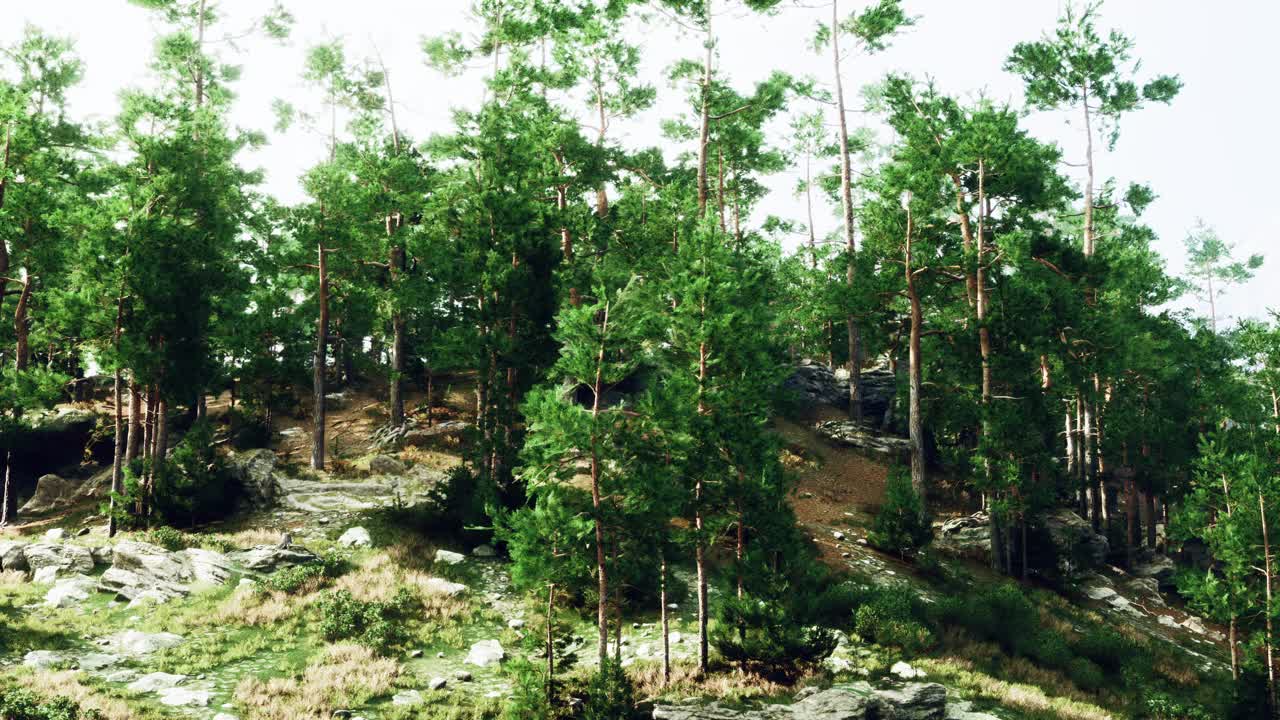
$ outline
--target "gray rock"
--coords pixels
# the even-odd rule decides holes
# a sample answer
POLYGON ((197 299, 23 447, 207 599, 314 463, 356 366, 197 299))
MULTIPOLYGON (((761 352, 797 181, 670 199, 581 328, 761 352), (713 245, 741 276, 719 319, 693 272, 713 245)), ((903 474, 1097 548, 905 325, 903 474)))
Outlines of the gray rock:
POLYGON ((236 453, 229 459, 228 466, 233 475, 239 480, 245 491, 245 502, 251 507, 258 509, 268 508, 274 504, 279 493, 279 485, 275 471, 277 459, 273 451, 265 448, 236 453))
MULTIPOLYGON (((822 364, 805 359, 794 369, 792 374, 784 383, 784 388, 795 391, 806 404, 824 404, 847 409, 849 402, 849 375, 847 370, 841 368, 834 371, 822 364)), ((893 373, 886 368, 863 369, 860 375, 864 416, 873 421, 882 419, 896 395, 896 379, 893 373)))
POLYGON ((476 557, 483 558, 492 558, 496 556, 496 551, 491 545, 483 544, 472 549, 471 554, 476 557))
POLYGON ((0 541, 0 570, 28 571, 29 567, 24 555, 26 543, 11 541, 0 541))
POLYGON ((190 571, 194 583, 208 585, 222 585, 228 583, 232 578, 234 571, 233 565, 227 556, 219 552, 198 548, 190 548, 181 552, 190 571))
POLYGON ((947 520, 939 525, 935 534, 937 545, 956 555, 984 559, 989 556, 991 547, 989 520, 987 513, 981 511, 971 515, 947 520))
POLYGON ((392 704, 399 706, 414 706, 424 704, 424 699, 420 692, 416 690, 406 690, 395 694, 392 698, 392 704))
POLYGON ((114 548, 109 545, 102 545, 90 548, 91 557, 96 565, 109 565, 113 562, 114 548))
POLYGON ((472 644, 463 663, 483 667, 499 663, 505 658, 505 653, 498 639, 480 641, 472 644))
POLYGON ((459 564, 465 560, 465 556, 460 553, 442 549, 438 549, 435 554, 435 562, 451 565, 459 564))
POLYGON ((407 469, 404 463, 398 459, 387 455, 377 455, 369 460, 369 468, 372 473, 383 475, 401 475, 405 473, 407 469))
POLYGON ((62 574, 73 573, 91 573, 94 567, 94 560, 88 548, 76 545, 40 543, 26 545, 23 554, 29 569, 34 573, 46 568, 53 568, 62 574))
POLYGON ((259 545, 248 550, 232 553, 231 558, 249 570, 257 572, 273 572, 282 568, 310 563, 316 560, 317 556, 310 551, 298 546, 292 546, 285 548, 269 545, 259 545))
POLYGON ((727 707, 715 702, 704 705, 689 704, 669 706, 659 705, 654 708, 653 717, 657 720, 943 720, 946 712, 946 690, 939 684, 908 683, 898 688, 877 690, 867 683, 858 681, 807 694, 791 705, 766 705, 750 710, 727 707))
POLYGON ((441 423, 437 423, 429 427, 417 427, 407 430, 400 439, 400 443, 404 445, 421 447, 430 445, 443 438, 460 436, 470 428, 472 424, 461 421, 447 421, 441 423))
POLYGON ((46 474, 37 479, 35 491, 31 497, 18 511, 19 515, 26 516, 42 514, 70 506, 79 487, 79 482, 68 480, 52 474, 46 474))
POLYGON ((465 593, 469 588, 464 584, 450 581, 441 578, 431 577, 426 580, 423 587, 427 592, 434 595, 455 596, 465 593))
POLYGON ((435 691, 441 690, 445 688, 447 684, 447 680, 442 677, 433 677, 428 683, 428 689, 435 691))
POLYGON ((903 661, 897 661, 890 667, 890 673, 902 679, 906 680, 922 678, 926 676, 925 672, 918 669, 903 661))
POLYGON ((120 654, 132 657, 139 657, 151 654, 159 650, 174 647, 183 642, 182 636, 167 632, 149 633, 133 630, 127 630, 106 638, 104 645, 108 648, 120 654))
POLYGON ((135 692, 154 693, 166 689, 175 687, 187 679, 185 675, 164 673, 165 672, 153 672, 140 677, 128 685, 127 689, 135 692))
POLYGON ((41 650, 27 652, 23 659, 23 665, 34 668, 41 669, 47 669, 58 665, 68 661, 68 657, 63 653, 55 651, 41 650))
POLYGON ((1065 577, 1073 577, 1089 569, 1102 566, 1105 562, 1109 551, 1109 543, 1106 537, 1094 532, 1090 523, 1069 509, 1059 509, 1046 516, 1044 523, 1058 559, 1058 570, 1065 577))
POLYGON ((1175 588, 1175 576, 1176 566, 1171 559, 1163 555, 1156 555, 1144 562, 1136 563, 1131 572, 1135 577, 1155 579, 1160 590, 1170 590, 1175 588))
POLYGON ((96 588, 96 580, 81 573, 73 576, 57 580, 51 588, 46 593, 44 604, 49 607, 65 608, 74 606, 88 599, 96 588))
POLYGON ((204 707, 208 705, 210 698, 209 690, 177 687, 160 690, 157 696, 161 704, 173 707, 204 707))
POLYGON ((94 652, 85 654, 77 659, 77 666, 80 670, 89 671, 98 671, 116 665, 123 659, 118 655, 106 653, 98 653, 94 652))
POLYGON ((910 450, 909 441, 905 438, 880 433, 847 420, 819 422, 815 427, 816 432, 830 442, 839 446, 846 447, 876 459, 904 459, 909 457, 910 450))
POLYGON ((43 537, 48 542, 61 542, 65 540, 67 536, 67 531, 62 528, 54 528, 45 532, 43 537))
POLYGON ((472 674, 468 671, 464 670, 456 670, 453 675, 455 679, 461 682, 470 682, 473 678, 472 674))
POLYGON ((369 532, 364 527, 352 527, 345 531, 338 539, 338 543, 345 547, 369 547, 372 543, 369 532))

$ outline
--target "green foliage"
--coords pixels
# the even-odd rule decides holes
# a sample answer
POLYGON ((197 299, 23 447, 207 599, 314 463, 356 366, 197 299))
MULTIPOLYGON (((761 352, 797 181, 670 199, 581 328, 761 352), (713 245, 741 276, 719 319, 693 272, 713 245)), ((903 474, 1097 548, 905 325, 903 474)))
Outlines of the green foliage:
POLYGON ((915 554, 932 540, 932 525, 923 502, 913 487, 909 473, 906 468, 896 466, 890 470, 887 481, 885 501, 876 516, 871 531, 868 535, 868 543, 880 549, 906 558, 915 554))
POLYGON ((234 475, 228 471, 214 444, 214 427, 209 420, 195 423, 174 449, 163 470, 158 474, 151 498, 154 513, 161 521, 171 525, 194 525, 200 521, 226 517, 236 509, 242 490, 234 475))
POLYGON ((318 589, 330 580, 341 576, 349 570, 349 563, 345 556, 334 549, 321 555, 317 561, 278 570, 262 579, 261 587, 267 590, 291 594, 318 589))
POLYGON ((910 587, 899 585, 885 587, 875 586, 863 593, 853 619, 853 628, 863 639, 883 645, 899 647, 911 655, 918 654, 933 644, 933 634, 922 620, 923 614, 919 599, 910 587))
POLYGON ((555 711, 547 695, 547 680, 545 676, 545 667, 522 657, 513 660, 506 666, 506 671, 513 679, 513 686, 511 694, 504 704, 501 716, 502 720, 552 720, 555 716, 555 711))
POLYGON ((354 640, 382 654, 387 654, 398 644, 406 639, 405 621, 420 607, 420 602, 411 590, 401 587, 390 602, 361 601, 345 590, 332 590, 321 595, 316 605, 319 615, 319 627, 322 635, 327 641, 354 640))
POLYGON ((624 669, 616 662, 608 659, 592 677, 586 689, 586 699, 580 715, 583 720, 624 720, 635 715, 635 706, 634 689, 624 669))
POLYGON ((0 716, 8 720, 89 720, 98 717, 97 713, 82 714, 78 705, 68 697, 44 698, 24 689, 10 688, 0 690, 0 716))
POLYGON ((170 551, 178 551, 191 547, 191 540, 188 535, 169 526, 160 526, 147 531, 145 535, 146 541, 170 551))

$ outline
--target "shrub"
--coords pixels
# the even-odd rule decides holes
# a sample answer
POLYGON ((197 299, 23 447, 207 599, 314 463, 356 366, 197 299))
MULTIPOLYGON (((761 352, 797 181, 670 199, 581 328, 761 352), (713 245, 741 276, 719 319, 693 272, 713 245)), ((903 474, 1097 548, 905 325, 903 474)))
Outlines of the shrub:
POLYGON ((876 587, 870 590, 854 614, 854 631, 864 639, 879 644, 899 647, 910 653, 919 653, 933 642, 932 632, 919 618, 921 614, 917 606, 918 602, 910 589, 904 585, 885 588, 876 587))
POLYGON ((875 519, 867 540, 870 544, 884 551, 893 553, 905 558, 913 555, 932 540, 932 527, 921 499, 912 486, 908 470, 896 465, 889 473, 886 491, 886 500, 875 519))
POLYGON ((145 535, 147 542, 157 545, 169 551, 178 551, 190 547, 190 541, 187 535, 169 526, 160 526, 147 531, 145 535))
POLYGON ((554 717, 552 707, 547 697, 545 670, 524 658, 518 658, 509 664, 508 671, 514 679, 513 692, 504 705, 501 720, 549 720, 554 717))
POLYGON ((314 562, 282 569, 263 579, 261 585, 264 589, 291 594, 311 592, 324 586, 328 580, 339 577, 348 571, 349 564, 345 556, 333 549, 324 553, 314 562))
POLYGON ((1083 657, 1075 657, 1069 661, 1066 667, 1067 674, 1075 685, 1084 691, 1095 691, 1105 686, 1105 679, 1102 669, 1095 663, 1083 657))
POLYGON ((400 588, 390 602, 369 602, 358 600, 347 590, 337 590, 323 594, 318 603, 321 631, 326 640, 332 641, 352 639, 382 654, 386 654, 394 646, 404 640, 403 623, 414 610, 420 606, 420 602, 408 588, 400 588))
MULTIPOLYGON (((220 519, 234 512, 242 490, 240 484, 227 469, 215 449, 213 425, 207 419, 194 423, 156 473, 155 483, 150 494, 152 518, 172 527, 192 527, 202 521, 220 519)), ((124 469, 124 492, 116 495, 116 520, 124 528, 137 528, 142 517, 132 512, 143 492, 140 478, 147 474, 149 461, 136 460, 124 469)))
POLYGON ((831 654, 836 644, 835 634, 823 628, 804 624, 803 619, 796 617, 785 602, 777 598, 763 598, 749 594, 741 598, 729 597, 722 602, 717 625, 712 632, 711 641, 726 660, 774 671, 791 671, 796 666, 819 661, 831 654))
POLYGON ((622 667, 614 661, 606 661, 592 679, 587 690, 587 696, 581 715, 582 720, 624 720, 632 717, 635 713, 634 688, 622 667))
POLYGON ((78 705, 69 698, 64 697, 46 698, 40 697, 29 691, 21 689, 0 690, 0 718, 7 720, 77 720, 82 717, 78 705))

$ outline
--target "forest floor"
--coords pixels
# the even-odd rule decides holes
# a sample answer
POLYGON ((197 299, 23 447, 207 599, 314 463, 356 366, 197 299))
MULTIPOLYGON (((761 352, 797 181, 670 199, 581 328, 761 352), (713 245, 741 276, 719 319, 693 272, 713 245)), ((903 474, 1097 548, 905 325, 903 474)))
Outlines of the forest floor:
MULTIPOLYGON (((301 509, 287 505, 185 534, 185 544, 231 552, 275 542, 282 531, 318 554, 333 550, 339 535, 355 525, 369 529, 373 546, 351 550, 348 574, 281 592, 233 582, 142 612, 99 592, 82 603, 52 608, 43 599, 48 588, 11 573, 0 573, 0 632, 7 621, 16 632, 0 639, 0 679, 40 690, 73 693, 111 720, 140 717, 193 717, 207 720, 327 718, 337 709, 384 720, 485 718, 512 689, 513 678, 499 665, 476 666, 466 660, 476 642, 498 641, 510 657, 527 655, 539 641, 525 632, 540 623, 542 608, 513 589, 505 561, 475 556, 466 538, 441 537, 411 514, 388 508, 301 509), (347 589, 358 601, 387 602, 397 587, 419 592, 424 612, 406 620, 402 653, 378 659, 352 643, 330 643, 321 635, 323 596, 335 589, 347 589), (125 630, 178 633, 186 642, 147 657, 132 657, 99 671, 84 671, 84 657, 125 630), (184 676, 176 687, 208 693, 205 704, 171 707, 153 691, 138 690, 133 683, 160 672, 184 676), (432 576, 467 586, 461 595, 439 594, 432 576), (465 558, 455 566, 435 560, 437 549, 456 550, 465 558), (61 652, 34 664, 29 651, 61 652), (429 689, 439 679, 446 688, 429 689)), ((842 416, 834 409, 819 408, 811 416, 774 420, 785 449, 783 461, 797 474, 793 502, 798 521, 813 539, 824 563, 862 584, 904 588, 925 603, 1000 580, 981 564, 961 558, 941 558, 928 568, 877 551, 865 542, 869 526, 885 495, 885 464, 823 440, 812 428, 815 422, 842 416)), ((936 649, 912 657, 895 648, 844 641, 819 675, 805 675, 800 684, 888 676, 892 665, 905 657, 956 693, 997 717, 1094 719, 1127 717, 1122 699, 1081 690, 1066 677, 1005 654, 991 644, 949 632, 936 649)), ((1222 674, 1225 651, 1213 628, 1190 629, 1200 623, 1174 604, 1140 613, 1074 592, 1066 596, 1038 589, 1031 594, 1046 621, 1069 629, 1119 624, 1160 649, 1169 674, 1194 687, 1222 674)), ((347 390, 329 412, 330 471, 316 475, 305 468, 310 438, 309 416, 302 412, 276 416, 272 447, 290 486, 342 494, 360 483, 378 483, 370 473, 374 433, 386 420, 377 397, 363 390, 347 390)), ((800 687, 730 672, 697 682, 690 673, 696 619, 690 597, 678 595, 672 621, 676 683, 659 690, 653 668, 661 645, 654 611, 625 617, 622 656, 641 683, 641 696, 708 696, 741 700, 786 697, 800 687)), ((106 542, 92 509, 80 508, 1 530, 0 539, 35 539, 51 527, 90 533, 65 542, 98 545, 106 542)), ((408 447, 397 458, 435 479, 461 460, 461 446, 453 436, 422 447, 408 447)), ((441 383, 435 420, 470 420, 473 397, 465 380, 441 383)), ((565 612, 572 648, 585 648, 594 630, 588 618, 565 612)), ((407 405, 420 426, 425 424, 422 393, 411 393, 407 405)), ((1121 597, 1126 592, 1123 572, 1113 568, 1102 573, 1121 597)), ((575 674, 589 672, 592 652, 582 652, 575 674)), ((228 395, 210 404, 214 417, 227 411, 228 395)), ((688 568, 676 568, 676 585, 688 586, 688 568)), ((155 536, 140 531, 117 539, 153 541, 155 536)), ((941 516, 962 514, 967 508, 942 508, 941 516)))

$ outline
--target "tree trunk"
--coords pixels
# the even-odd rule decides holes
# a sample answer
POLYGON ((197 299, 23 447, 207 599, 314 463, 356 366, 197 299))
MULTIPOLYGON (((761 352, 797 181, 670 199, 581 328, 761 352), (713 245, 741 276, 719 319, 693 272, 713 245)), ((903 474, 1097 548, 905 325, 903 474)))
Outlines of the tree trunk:
POLYGON ((701 105, 700 114, 701 118, 697 174, 697 186, 699 218, 705 217, 709 193, 708 180, 708 158, 710 123, 710 103, 714 50, 714 36, 712 30, 712 0, 705 0, 705 51, 704 71, 701 87, 701 105))
POLYGON ((549 706, 553 704, 554 694, 554 678, 555 672, 554 655, 554 603, 555 583, 549 583, 548 588, 547 611, 546 615, 547 619, 545 646, 547 661, 546 672, 547 676, 546 687, 547 702, 549 706))
POLYGON ((327 361, 326 356, 327 336, 329 323, 327 253, 322 242, 317 247, 318 263, 317 267, 318 279, 318 303, 319 307, 316 342, 313 358, 313 431, 311 461, 311 469, 323 470, 325 462, 325 422, 326 407, 325 390, 327 361))
POLYGON ((24 272, 22 287, 19 294, 14 316, 15 348, 15 362, 16 370, 20 373, 28 367, 30 358, 29 337, 30 325, 28 319, 28 309, 32 290, 32 276, 24 272))
POLYGON ((136 459, 143 442, 142 433, 142 425, 143 415, 145 411, 142 404, 142 394, 136 382, 132 378, 129 383, 130 406, 129 413, 128 436, 125 454, 125 462, 130 463, 136 459))
POLYGON ((1145 503, 1145 516, 1146 520, 1144 523, 1147 535, 1147 545, 1153 552, 1156 548, 1157 542, 1157 518, 1155 510, 1154 492, 1147 492, 1144 497, 1145 503))
POLYGON ((1238 619, 1234 614, 1229 621, 1229 641, 1230 651, 1231 669, 1233 681, 1239 681, 1239 654, 1237 629, 1238 619))
POLYGON ((671 670, 670 659, 669 626, 668 607, 666 582, 667 578, 667 566, 665 558, 665 551, 660 549, 659 553, 660 567, 660 604, 662 635, 663 658, 662 667, 664 687, 670 683, 671 670))
MULTIPOLYGON (((832 0, 831 37, 833 52, 833 62, 841 160, 841 197, 844 237, 847 255, 846 272, 846 284, 851 292, 855 282, 856 268, 856 246, 854 230, 854 215, 852 195, 851 166, 841 64, 838 0, 832 0)), ((859 425, 863 421, 861 374, 861 352, 860 331, 853 313, 849 312, 845 314, 848 346, 850 419, 859 425)))
POLYGON ((1083 417, 1083 470, 1085 478, 1085 486, 1091 499, 1090 518, 1094 532, 1099 532, 1102 527, 1102 498, 1097 479, 1096 467, 1094 461, 1093 408, 1093 403, 1086 399, 1083 403, 1084 412, 1083 417))
MULTIPOLYGON (((405 334, 405 320, 397 302, 391 318, 392 334, 391 362, 389 384, 389 407, 390 425, 397 427, 403 426, 405 419, 402 377, 404 372, 405 334)), ((392 285, 396 285, 405 268, 405 249, 398 245, 392 245, 389 262, 392 285)), ((394 242, 393 235, 401 220, 398 212, 388 218, 387 223, 389 238, 394 242)))
POLYGON ((591 414, 592 422, 590 458, 591 489, 594 526, 598 601, 597 606, 597 616, 599 640, 598 654, 601 670, 606 666, 608 651, 608 629, 607 618, 608 586, 606 570, 606 560, 600 484, 600 461, 595 427, 599 414, 603 367, 605 357, 609 318, 609 306, 606 302, 602 320, 601 340, 596 360, 596 370, 593 386, 593 398, 591 414))
MULTIPOLYGON (((114 537, 117 529, 116 498, 122 491, 122 468, 126 452, 126 429, 123 419, 123 403, 122 372, 118 364, 113 373, 114 429, 114 445, 111 475, 111 493, 109 501, 108 537, 114 537)), ((118 353, 121 338, 124 302, 123 293, 117 298, 117 312, 113 335, 113 343, 118 353)))
MULTIPOLYGON (((988 299, 986 290, 985 257, 985 162, 980 158, 978 166, 978 225, 976 241, 976 267, 972 276, 976 319, 978 331, 981 372, 981 407, 982 417, 980 427, 981 436, 984 440, 990 435, 991 427, 990 417, 992 394, 991 343, 990 331, 986 324, 988 299)), ((1000 519, 992 508, 989 512, 989 530, 991 535, 992 567, 997 569, 1001 542, 1000 519)), ((983 469, 989 493, 998 498, 999 493, 992 485, 992 471, 989 454, 983 458, 983 469)), ((968 234, 968 211, 960 201, 962 222, 968 234)), ((1009 552, 1010 548, 1005 547, 1005 553, 1009 552)))
POLYGON ((1126 497, 1126 553, 1127 565, 1130 569, 1134 566, 1136 549, 1139 541, 1138 512, 1138 499, 1135 479, 1132 475, 1132 471, 1128 471, 1124 480, 1124 485, 1126 497))
POLYGON ((927 508, 927 485, 921 402, 922 369, 921 354, 922 314, 920 299, 915 282, 915 274, 912 264, 912 221, 910 209, 908 209, 904 264, 907 292, 910 304, 909 367, 909 415, 908 419, 912 486, 921 500, 922 511, 927 508))
POLYGON ((1268 526, 1265 503, 1263 495, 1260 491, 1258 495, 1259 502, 1264 554, 1265 595, 1266 603, 1264 614, 1265 619, 1267 680, 1269 707, 1270 714, 1274 717, 1277 711, 1277 701, 1276 678, 1274 655, 1274 642, 1272 613, 1273 609, 1272 590, 1272 573, 1268 526))

